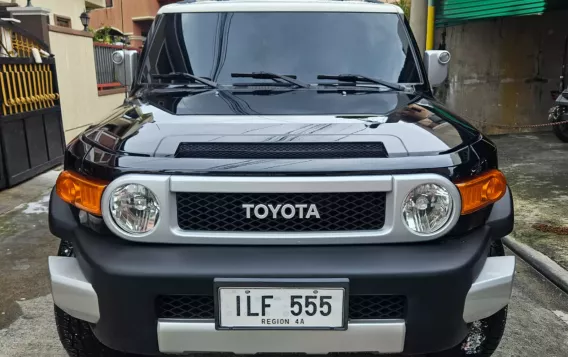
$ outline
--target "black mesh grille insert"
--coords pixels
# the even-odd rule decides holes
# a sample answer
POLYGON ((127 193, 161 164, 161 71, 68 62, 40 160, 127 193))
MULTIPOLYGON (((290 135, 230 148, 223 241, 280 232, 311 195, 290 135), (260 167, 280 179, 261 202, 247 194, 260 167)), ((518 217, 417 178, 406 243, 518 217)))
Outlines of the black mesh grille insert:
POLYGON ((166 295, 164 296, 159 296, 156 301, 157 314, 159 318, 174 318, 197 319, 214 319, 214 300, 212 296, 198 295, 166 295))
POLYGON ((388 156, 385 146, 380 142, 352 142, 350 143, 181 143, 178 148, 175 155, 176 158, 211 158, 234 159, 298 159, 317 158, 328 159, 351 158, 387 158, 388 156))
POLYGON ((406 299, 404 296, 394 295, 351 295, 349 299, 349 319, 400 319, 405 317, 406 305, 406 299))
POLYGON ((355 192, 351 193, 177 193, 178 224, 182 230, 203 231, 258 231, 267 232, 271 231, 284 232, 333 231, 375 230, 383 228, 385 217, 385 192, 355 192), (285 219, 281 213, 289 215, 293 212, 289 209, 277 212, 275 219, 273 213, 268 206, 288 205, 304 204, 303 212, 304 218, 300 218, 301 212, 300 208, 295 208, 295 215, 291 218, 285 219), (247 210, 242 204, 255 205, 265 205, 257 212, 262 215, 267 212, 267 217, 261 219, 257 218, 254 213, 254 208, 248 208, 250 218, 247 218, 247 210), (308 218, 309 208, 312 204, 316 206, 320 219, 314 215, 312 210, 308 218))
MULTIPOLYGON (((349 318, 366 320, 373 319, 401 319, 405 318, 406 308, 406 299, 404 296, 392 295, 350 295, 349 300, 349 318)), ((212 296, 198 295, 169 295, 165 296, 159 296, 156 301, 156 312, 159 318, 198 319, 214 319, 214 300, 212 296)))

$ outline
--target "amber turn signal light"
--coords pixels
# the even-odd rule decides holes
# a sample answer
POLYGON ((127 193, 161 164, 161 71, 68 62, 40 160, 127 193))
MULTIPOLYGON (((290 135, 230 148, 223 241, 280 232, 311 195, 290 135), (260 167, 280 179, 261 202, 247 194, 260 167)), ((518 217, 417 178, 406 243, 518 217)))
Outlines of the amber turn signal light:
POLYGON ((56 193, 62 200, 75 206, 80 209, 91 213, 98 216, 102 215, 101 208, 101 200, 103 192, 106 187, 107 183, 102 181, 87 178, 74 172, 67 171, 63 171, 59 176, 56 183, 56 193))
POLYGON ((464 215, 472 213, 497 201, 503 197, 507 189, 507 184, 505 176, 498 170, 491 170, 468 180, 456 183, 461 195, 462 203, 462 207, 461 214, 464 215))

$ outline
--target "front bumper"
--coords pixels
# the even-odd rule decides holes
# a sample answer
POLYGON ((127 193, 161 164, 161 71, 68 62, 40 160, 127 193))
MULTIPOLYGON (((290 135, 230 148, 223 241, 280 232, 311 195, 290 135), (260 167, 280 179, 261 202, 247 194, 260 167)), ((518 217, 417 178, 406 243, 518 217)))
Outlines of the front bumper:
MULTIPOLYGON (((214 321, 190 321, 157 319, 157 338, 159 351, 165 353, 204 352, 230 352, 239 354, 270 353, 296 353, 321 354, 333 352, 366 352, 399 353, 404 351, 406 328, 405 320, 361 321, 351 321, 346 331, 216 331, 214 321)), ((513 256, 488 258, 479 276, 475 281, 466 296, 463 317, 466 322, 478 320, 492 315, 508 304, 512 288, 515 260, 513 256)), ((50 257, 49 266, 52 282, 53 297, 55 304, 72 316, 94 323, 100 320, 97 292, 82 274, 75 258, 59 257, 50 257)))
MULTIPOLYGON (((392 245, 341 246, 210 246, 137 244, 109 235, 98 234, 77 224, 72 209, 53 195, 50 210, 50 224, 53 232, 63 239, 73 242, 76 258, 49 257, 54 303, 69 314, 92 323, 93 332, 102 343, 113 349, 140 354, 195 352, 233 352, 237 353, 284 352, 324 353, 331 352, 368 352, 418 354, 441 351, 458 345, 468 333, 467 323, 490 316, 508 304, 514 275, 514 257, 487 257, 490 246, 500 228, 495 229, 488 224, 465 235, 431 242, 392 245), (310 279, 348 278, 350 294, 365 295, 403 295, 407 298, 406 313, 404 320, 351 320, 347 331, 216 331, 213 321, 175 320, 159 319, 154 306, 158 295, 213 295, 214 278, 267 278, 310 279)), ((495 222, 507 222, 507 209, 495 210, 491 214, 495 222)))

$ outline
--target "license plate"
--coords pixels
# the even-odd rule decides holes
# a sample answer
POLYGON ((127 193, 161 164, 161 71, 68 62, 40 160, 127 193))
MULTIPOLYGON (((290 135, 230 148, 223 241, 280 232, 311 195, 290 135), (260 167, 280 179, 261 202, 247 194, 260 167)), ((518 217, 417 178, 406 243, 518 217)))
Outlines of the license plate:
POLYGON ((224 286, 218 288, 217 307, 217 328, 222 329, 344 329, 346 325, 345 303, 346 289, 340 286, 334 287, 313 285, 309 287, 294 287, 224 286))

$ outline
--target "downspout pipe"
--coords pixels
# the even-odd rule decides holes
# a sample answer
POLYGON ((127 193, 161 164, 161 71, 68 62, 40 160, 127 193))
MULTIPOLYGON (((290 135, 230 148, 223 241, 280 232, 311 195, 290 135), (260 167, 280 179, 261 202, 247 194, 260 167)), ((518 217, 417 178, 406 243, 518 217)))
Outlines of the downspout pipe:
POLYGON ((428 10, 427 21, 426 46, 426 50, 433 50, 434 48, 435 23, 435 3, 434 5, 435 0, 428 0, 428 10))

